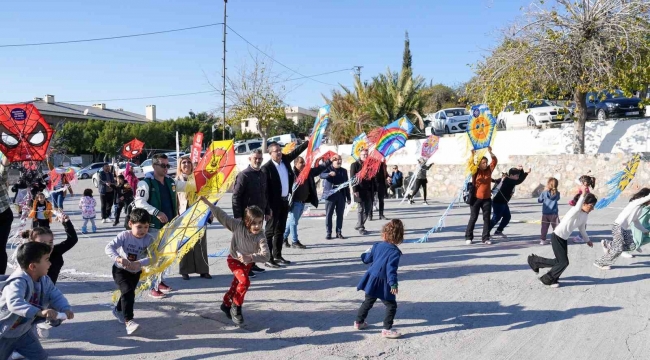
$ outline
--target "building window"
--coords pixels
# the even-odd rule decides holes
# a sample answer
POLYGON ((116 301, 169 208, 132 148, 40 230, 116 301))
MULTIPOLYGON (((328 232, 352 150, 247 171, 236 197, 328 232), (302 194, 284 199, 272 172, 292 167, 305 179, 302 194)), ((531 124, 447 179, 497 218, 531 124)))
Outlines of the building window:
POLYGON ((249 127, 249 121, 247 120, 245 121, 244 122, 244 127, 247 128, 249 127))

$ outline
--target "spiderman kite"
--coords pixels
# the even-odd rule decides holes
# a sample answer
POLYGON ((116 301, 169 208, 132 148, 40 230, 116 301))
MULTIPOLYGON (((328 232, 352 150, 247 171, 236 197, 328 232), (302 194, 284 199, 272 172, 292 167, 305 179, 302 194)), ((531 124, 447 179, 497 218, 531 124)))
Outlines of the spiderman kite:
POLYGON ((45 160, 48 147, 53 134, 53 130, 43 117, 35 106, 31 104, 13 104, 11 105, 0 105, 0 150, 11 162, 28 161, 41 161, 45 160))
POLYGON ((144 142, 141 141, 136 138, 134 138, 134 139, 123 145, 122 152, 122 154, 125 158, 132 159, 137 156, 141 153, 144 147, 144 142))

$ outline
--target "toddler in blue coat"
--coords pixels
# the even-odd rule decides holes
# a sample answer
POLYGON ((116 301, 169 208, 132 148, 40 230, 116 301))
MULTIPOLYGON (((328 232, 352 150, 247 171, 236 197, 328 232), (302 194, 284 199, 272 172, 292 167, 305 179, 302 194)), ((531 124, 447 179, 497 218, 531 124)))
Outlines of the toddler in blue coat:
POLYGON ((402 335, 392 328, 394 318, 397 308, 396 297, 398 290, 397 270, 402 252, 396 247, 403 242, 404 230, 403 223, 397 219, 393 219, 384 225, 382 229, 382 236, 383 242, 377 243, 361 255, 361 259, 365 264, 372 264, 358 285, 356 290, 365 290, 365 299, 358 311, 357 317, 353 327, 359 331, 369 326, 365 321, 369 311, 373 306, 377 299, 381 299, 386 307, 386 312, 383 325, 382 336, 386 338, 398 338, 402 335))

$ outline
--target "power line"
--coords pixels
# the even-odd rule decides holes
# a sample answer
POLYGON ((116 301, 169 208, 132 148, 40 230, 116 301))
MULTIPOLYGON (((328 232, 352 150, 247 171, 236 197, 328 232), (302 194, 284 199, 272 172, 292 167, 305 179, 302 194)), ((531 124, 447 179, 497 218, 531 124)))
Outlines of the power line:
POLYGON ((55 45, 75 43, 89 42, 110 40, 128 38, 162 34, 176 32, 184 31, 216 26, 223 25, 223 23, 211 23, 213 24, 208 24, 189 27, 166 30, 153 32, 142 33, 126 35, 107 37, 87 39, 73 40, 60 41, 48 42, 34 43, 16 44, 10 44, 0 45, 0 48, 15 47, 39 46, 46 45, 55 45))
POLYGON ((336 85, 328 83, 323 82, 306 76, 275 59, 260 49, 234 30, 231 26, 227 26, 230 30, 247 43, 252 47, 273 61, 285 68, 304 78, 308 78, 313 81, 323 84, 331 86, 336 86, 336 85))

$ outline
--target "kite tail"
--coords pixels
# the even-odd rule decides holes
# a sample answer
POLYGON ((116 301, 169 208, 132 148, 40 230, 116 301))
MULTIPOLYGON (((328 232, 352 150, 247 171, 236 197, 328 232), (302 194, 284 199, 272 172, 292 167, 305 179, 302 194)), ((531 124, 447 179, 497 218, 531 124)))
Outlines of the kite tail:
POLYGON ((359 181, 358 181, 356 176, 354 177, 353 177, 349 180, 348 181, 338 185, 331 190, 326 192, 324 191, 321 197, 321 199, 325 199, 337 192, 345 188, 350 186, 354 186, 358 185, 359 181))
POLYGON ((625 171, 620 171, 615 174, 613 178, 607 181, 608 193, 606 197, 600 199, 595 206, 595 209, 602 209, 608 206, 612 203, 619 197, 622 192, 619 187, 619 184, 622 180, 625 174, 625 171))
POLYGON ((356 176, 360 179, 365 180, 371 180, 378 172, 384 158, 379 152, 375 151, 368 156, 362 167, 362 168, 356 176))

